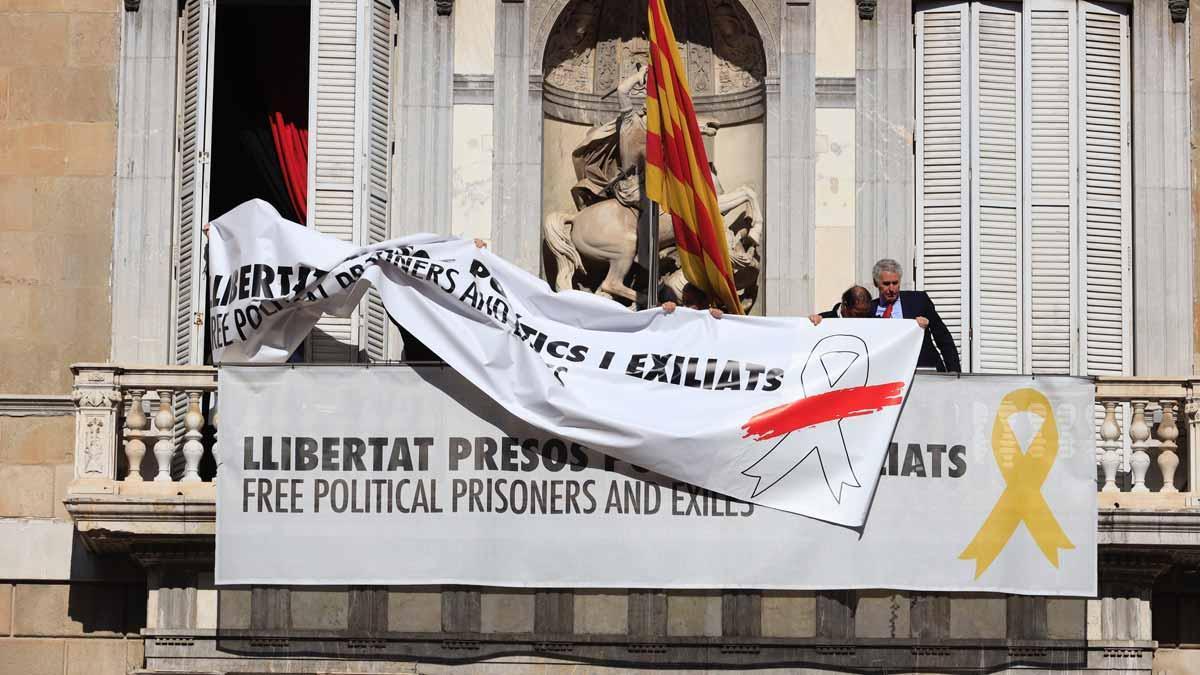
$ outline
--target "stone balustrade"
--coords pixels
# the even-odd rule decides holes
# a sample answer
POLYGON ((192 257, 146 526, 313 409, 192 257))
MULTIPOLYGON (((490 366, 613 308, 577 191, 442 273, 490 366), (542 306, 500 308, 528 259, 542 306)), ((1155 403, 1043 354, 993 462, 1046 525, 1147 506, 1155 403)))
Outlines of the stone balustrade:
POLYGON ((1192 442, 1191 438, 1200 438, 1200 382, 1181 378, 1133 377, 1104 377, 1097 380, 1098 433, 1097 444, 1098 484, 1101 493, 1159 493, 1165 495, 1196 492, 1200 479, 1200 464, 1191 449, 1200 445, 1192 442))
MULTIPOLYGON (((205 435, 218 424, 211 394, 217 389, 217 370, 209 366, 122 366, 111 364, 76 364, 73 397, 76 406, 75 483, 118 482, 194 483, 211 481, 215 475, 214 437, 205 435)), ((1163 495, 1195 493, 1200 482, 1200 461, 1192 454, 1190 438, 1200 438, 1200 382, 1184 378, 1106 377, 1097 379, 1097 444, 1098 488, 1101 493, 1159 493, 1163 495)))
POLYGON ((75 484, 107 481, 175 483, 195 483, 212 480, 216 466, 211 443, 206 447, 206 427, 216 428, 216 412, 208 413, 217 384, 217 369, 203 366, 121 366, 110 364, 76 364, 71 368, 74 375, 73 399, 76 405, 75 484), (206 456, 213 460, 209 470, 202 472, 201 466, 206 456))

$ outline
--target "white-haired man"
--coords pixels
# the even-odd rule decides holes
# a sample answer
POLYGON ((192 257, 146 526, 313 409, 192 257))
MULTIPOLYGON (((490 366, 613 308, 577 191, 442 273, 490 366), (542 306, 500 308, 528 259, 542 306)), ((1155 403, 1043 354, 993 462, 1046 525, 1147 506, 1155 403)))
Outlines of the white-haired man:
POLYGON ((930 297, 923 291, 901 291, 900 286, 903 270, 896 260, 885 258, 875 263, 872 274, 879 296, 875 301, 874 316, 878 318, 900 318, 915 319, 926 329, 918 364, 918 368, 934 368, 943 372, 961 372, 958 352, 952 336, 938 314, 930 297))

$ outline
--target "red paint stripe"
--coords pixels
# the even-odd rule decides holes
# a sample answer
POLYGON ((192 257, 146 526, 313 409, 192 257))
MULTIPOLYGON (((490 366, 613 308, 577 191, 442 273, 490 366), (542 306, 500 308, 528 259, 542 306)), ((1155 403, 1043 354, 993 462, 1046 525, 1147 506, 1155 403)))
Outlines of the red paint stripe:
POLYGON ((745 437, 754 436, 756 441, 772 439, 794 431, 826 422, 874 413, 886 407, 899 405, 902 401, 903 382, 893 382, 884 384, 840 389, 795 401, 760 413, 752 418, 741 428, 746 431, 745 437))

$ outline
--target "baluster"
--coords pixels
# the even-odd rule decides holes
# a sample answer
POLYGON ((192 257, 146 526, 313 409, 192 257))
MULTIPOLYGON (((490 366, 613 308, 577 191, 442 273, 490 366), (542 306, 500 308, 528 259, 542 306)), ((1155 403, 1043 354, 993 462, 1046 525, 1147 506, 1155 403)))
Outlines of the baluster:
POLYGON ((210 423, 213 428, 214 440, 212 447, 212 451, 215 464, 215 470, 213 479, 214 483, 220 475, 222 463, 219 445, 219 406, 214 406, 211 410, 210 423))
POLYGON ((1133 453, 1130 461, 1131 471, 1133 475, 1133 484, 1130 492, 1149 492, 1145 484, 1145 476, 1151 460, 1147 451, 1147 442, 1151 434, 1151 430, 1145 419, 1146 401, 1132 401, 1133 411, 1133 417, 1130 425, 1129 434, 1132 441, 1133 453))
POLYGON ((1174 476, 1179 463, 1177 440, 1179 436, 1175 418, 1175 402, 1170 400, 1161 400, 1162 419, 1156 430, 1156 436, 1160 443, 1160 452, 1157 458, 1157 462, 1163 478, 1163 485, 1160 491, 1170 493, 1179 492, 1174 483, 1174 476))
POLYGON ((1101 463, 1105 478, 1101 492, 1120 492, 1115 480, 1121 460, 1120 451, 1121 429, 1115 413, 1117 403, 1113 401, 1104 401, 1105 415, 1101 425, 1100 432, 1102 452, 1101 463))
POLYGON ((174 453, 174 442, 173 435, 176 418, 173 409, 173 393, 167 389, 158 391, 159 399, 159 409, 153 420, 156 433, 158 439, 154 446, 153 452, 158 464, 158 472, 153 481, 160 482, 168 482, 172 480, 170 473, 171 465, 171 459, 174 453))
POLYGON ((200 409, 201 391, 187 391, 188 407, 184 419, 185 433, 182 453, 185 460, 185 469, 181 482, 197 482, 201 480, 198 471, 199 464, 203 453, 203 449, 201 428, 205 421, 200 409))
POLYGON ((146 390, 130 390, 131 403, 129 412, 125 419, 125 446, 124 450, 127 461, 127 472, 123 479, 130 482, 139 482, 143 481, 140 469, 141 463, 146 452, 146 446, 143 438, 148 427, 149 421, 143 409, 143 397, 146 390))

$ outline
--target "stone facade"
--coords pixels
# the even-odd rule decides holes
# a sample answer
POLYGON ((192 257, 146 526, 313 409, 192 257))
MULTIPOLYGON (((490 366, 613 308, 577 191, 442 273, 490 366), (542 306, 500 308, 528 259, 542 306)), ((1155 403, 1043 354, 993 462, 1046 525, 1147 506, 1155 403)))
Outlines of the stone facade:
POLYGON ((113 185, 116 153, 117 71, 120 43, 120 0, 83 0, 59 3, 33 0, 0 5, 0 104, 0 255, 4 270, 0 275, 0 304, 6 311, 0 334, 0 378, 5 392, 64 393, 71 379, 65 365, 80 359, 103 360, 109 355, 108 280, 112 246, 113 185), (64 331, 64 320, 85 329, 64 331))
MULTIPOLYGON (((763 672, 894 669, 916 671, 1027 666, 1040 671, 1200 672, 1200 650, 1154 645, 1155 583, 1170 571, 1196 569, 1194 508, 1142 513, 1142 529, 1102 525, 1101 593, 1093 599, 859 591, 526 590, 459 587, 215 588, 212 578, 211 484, 189 487, 151 504, 144 521, 120 521, 121 495, 94 494, 96 523, 64 506, 75 476, 76 430, 69 363, 109 360, 162 366, 168 355, 175 165, 176 4, 110 0, 0 0, 0 398, 0 673, 263 672, 630 672, 645 668, 761 668, 763 672)), ((762 312, 795 315, 826 308, 881 255, 903 256, 913 245, 912 3, 907 0, 736 0, 762 41, 761 61, 739 70, 730 66, 729 44, 690 43, 688 67, 702 93, 730 93, 750 81, 761 110, 722 129, 715 159, 726 185, 750 184, 763 198, 766 223, 762 312)), ((592 94, 610 76, 576 53, 563 58, 580 67, 543 80, 546 48, 571 49, 550 35, 568 0, 398 0, 397 60, 393 119, 403 124, 394 183, 393 235, 428 229, 484 239, 499 253, 534 271, 541 270, 540 216, 567 205, 569 151, 587 127, 544 114, 548 87, 592 94)), ((1191 85, 1200 69, 1200 39, 1168 0, 1134 0, 1140 143, 1137 217, 1157 239, 1137 239, 1139 330, 1139 368, 1156 375, 1191 375, 1200 343, 1200 245, 1191 228, 1200 216, 1200 153, 1193 137, 1190 166, 1173 149, 1200 126, 1200 104, 1191 85), (1191 178, 1191 219, 1183 215, 1182 194, 1191 178), (1177 275, 1195 276, 1190 301, 1177 275), (1196 319, 1191 333, 1173 329, 1196 319)))

